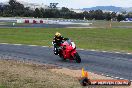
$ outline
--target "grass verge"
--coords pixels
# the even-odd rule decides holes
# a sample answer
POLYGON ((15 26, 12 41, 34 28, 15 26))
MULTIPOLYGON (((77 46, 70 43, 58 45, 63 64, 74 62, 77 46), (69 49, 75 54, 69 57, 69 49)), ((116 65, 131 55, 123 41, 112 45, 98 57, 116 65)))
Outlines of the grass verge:
POLYGON ((8 60, 0 60, 0 84, 4 86, 0 86, 0 88, 63 88, 61 87, 66 88, 81 88, 80 84, 79 84, 78 80, 73 77, 60 73, 56 73, 49 70, 49 69, 53 69, 56 67, 51 66, 36 64, 30 63, 26 63, 18 61, 8 60))

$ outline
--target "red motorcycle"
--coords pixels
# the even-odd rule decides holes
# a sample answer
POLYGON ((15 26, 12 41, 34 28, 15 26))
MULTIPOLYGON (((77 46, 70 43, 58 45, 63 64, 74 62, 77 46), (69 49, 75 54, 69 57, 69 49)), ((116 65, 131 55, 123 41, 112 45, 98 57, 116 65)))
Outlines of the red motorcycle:
POLYGON ((81 61, 81 59, 78 53, 77 54, 75 43, 73 42, 69 39, 68 39, 64 41, 63 41, 60 46, 59 51, 59 56, 64 60, 69 59, 70 60, 74 60, 78 63, 82 62, 81 61))

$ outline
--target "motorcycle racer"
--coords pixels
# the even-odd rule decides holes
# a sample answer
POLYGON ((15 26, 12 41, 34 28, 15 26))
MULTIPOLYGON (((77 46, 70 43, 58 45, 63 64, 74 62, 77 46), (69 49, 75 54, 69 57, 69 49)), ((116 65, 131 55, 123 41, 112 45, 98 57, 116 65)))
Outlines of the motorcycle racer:
POLYGON ((62 33, 56 32, 54 37, 53 40, 52 44, 54 45, 54 53, 55 55, 59 55, 59 50, 60 44, 64 41, 62 40, 67 40, 69 38, 65 38, 60 34, 62 33))

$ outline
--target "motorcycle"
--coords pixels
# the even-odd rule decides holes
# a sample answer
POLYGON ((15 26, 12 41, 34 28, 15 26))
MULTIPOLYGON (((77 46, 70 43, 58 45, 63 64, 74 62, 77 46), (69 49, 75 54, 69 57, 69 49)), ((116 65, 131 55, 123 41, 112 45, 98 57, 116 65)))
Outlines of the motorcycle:
POLYGON ((64 60, 69 59, 70 60, 74 60, 78 63, 81 63, 81 59, 78 53, 77 54, 75 43, 73 42, 69 39, 65 40, 60 44, 59 50, 59 54, 60 58, 62 58, 64 60))

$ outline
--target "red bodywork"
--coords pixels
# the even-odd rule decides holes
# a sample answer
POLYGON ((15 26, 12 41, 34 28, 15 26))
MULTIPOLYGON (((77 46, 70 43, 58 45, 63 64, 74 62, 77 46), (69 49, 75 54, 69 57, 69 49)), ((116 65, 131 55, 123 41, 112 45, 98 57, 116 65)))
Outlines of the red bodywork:
POLYGON ((71 40, 67 40, 60 45, 61 49, 60 51, 60 55, 62 55, 64 59, 68 59, 73 60, 75 59, 73 58, 76 53, 77 53, 76 48, 73 48, 72 45, 71 40))

